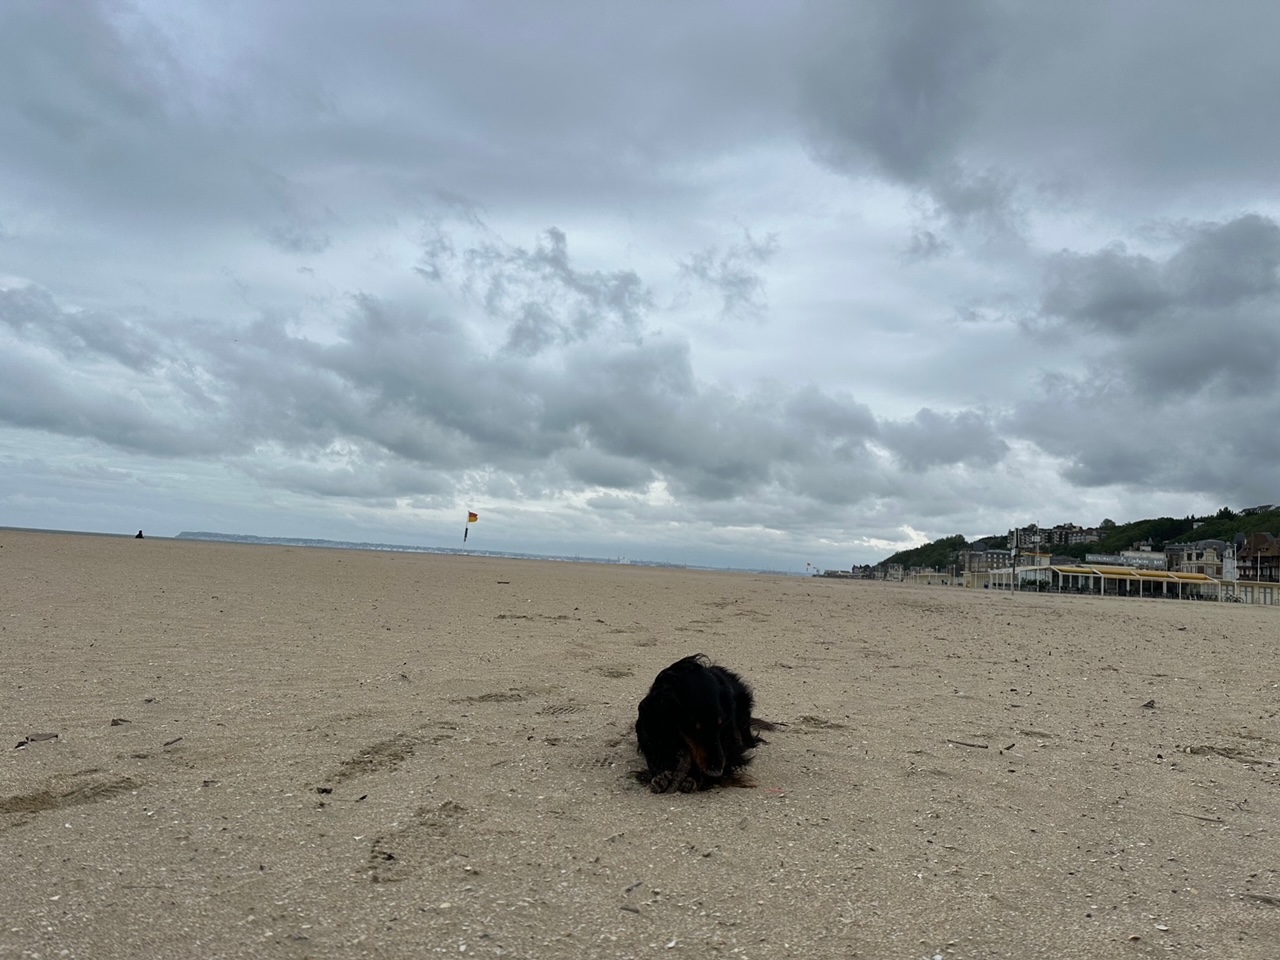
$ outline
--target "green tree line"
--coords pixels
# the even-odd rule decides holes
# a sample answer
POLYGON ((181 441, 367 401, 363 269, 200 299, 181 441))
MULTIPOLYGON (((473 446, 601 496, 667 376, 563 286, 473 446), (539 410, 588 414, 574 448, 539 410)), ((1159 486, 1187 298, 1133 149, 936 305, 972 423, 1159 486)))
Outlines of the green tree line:
MULTIPOLYGON (((1167 544, 1212 539, 1230 541, 1238 533, 1268 532, 1280 537, 1280 509, 1243 516, 1225 507, 1210 517, 1189 516, 1181 519, 1166 517, 1139 520, 1124 524, 1105 519, 1099 524, 1100 542, 1091 544, 1060 545, 1050 548, 1057 554, 1082 559, 1089 553, 1118 553, 1132 548, 1135 543, 1149 541, 1154 551, 1162 551, 1167 544)), ((981 542, 996 548, 1007 548, 1007 534, 978 537, 971 541, 958 533, 911 549, 900 551, 882 561, 880 565, 898 563, 906 567, 931 567, 942 570, 954 563, 956 554, 981 542)))

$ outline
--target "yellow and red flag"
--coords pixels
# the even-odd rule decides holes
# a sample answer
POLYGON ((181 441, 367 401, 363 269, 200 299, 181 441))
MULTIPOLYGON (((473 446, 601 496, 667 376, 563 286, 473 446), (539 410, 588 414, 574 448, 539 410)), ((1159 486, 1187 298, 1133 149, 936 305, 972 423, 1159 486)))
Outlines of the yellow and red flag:
POLYGON ((478 521, 478 514, 474 512, 468 512, 467 523, 473 523, 478 521))

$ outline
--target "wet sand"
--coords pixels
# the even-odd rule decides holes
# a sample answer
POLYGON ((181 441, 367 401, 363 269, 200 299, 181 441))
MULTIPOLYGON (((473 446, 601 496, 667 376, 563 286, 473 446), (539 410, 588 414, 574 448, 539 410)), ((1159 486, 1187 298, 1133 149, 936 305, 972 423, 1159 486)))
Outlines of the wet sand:
POLYGON ((807 957, 926 958, 1277 957, 1280 931, 1280 609, 1194 602, 998 595, 984 591, 649 568, 0 531, 0 859, 0 957, 529 957, 807 957), (704 652, 745 675, 756 689, 759 715, 784 724, 756 753, 753 787, 655 796, 635 780, 634 709, 658 669, 690 652, 704 652))

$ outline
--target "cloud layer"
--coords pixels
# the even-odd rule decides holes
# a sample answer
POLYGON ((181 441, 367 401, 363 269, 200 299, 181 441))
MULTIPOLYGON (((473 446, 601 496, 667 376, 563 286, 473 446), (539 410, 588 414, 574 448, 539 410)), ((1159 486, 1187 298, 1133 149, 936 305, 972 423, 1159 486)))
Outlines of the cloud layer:
POLYGON ((452 532, 460 508, 484 506, 493 546, 783 567, 861 563, 924 537, 997 532, 1019 522, 1078 522, 1272 501, 1280 454, 1280 212, 1272 175, 1280 148, 1276 65, 1263 39, 1280 15, 1233 4, 1171 20, 1141 5, 1027 10, 1005 4, 736 5, 673 11, 511 5, 496 21, 477 7, 316 4, 17 4, 0 17, 0 356, 0 524, 102 528, 148 524, 165 532, 219 524, 235 531, 431 542, 452 532))

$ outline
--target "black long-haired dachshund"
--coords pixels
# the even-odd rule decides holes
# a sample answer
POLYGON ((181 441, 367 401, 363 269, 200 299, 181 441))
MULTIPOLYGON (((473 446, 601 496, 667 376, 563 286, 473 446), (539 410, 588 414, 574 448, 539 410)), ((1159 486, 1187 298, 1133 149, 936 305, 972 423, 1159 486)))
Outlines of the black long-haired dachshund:
POLYGON ((737 673, 712 663, 706 656, 699 654, 683 658, 661 671, 639 706, 636 730, 639 749, 648 766, 639 776, 657 794, 675 789, 686 793, 721 784, 742 784, 738 771, 752 760, 747 751, 765 741, 754 731, 774 729, 774 724, 751 717, 755 699, 749 686, 737 673))

